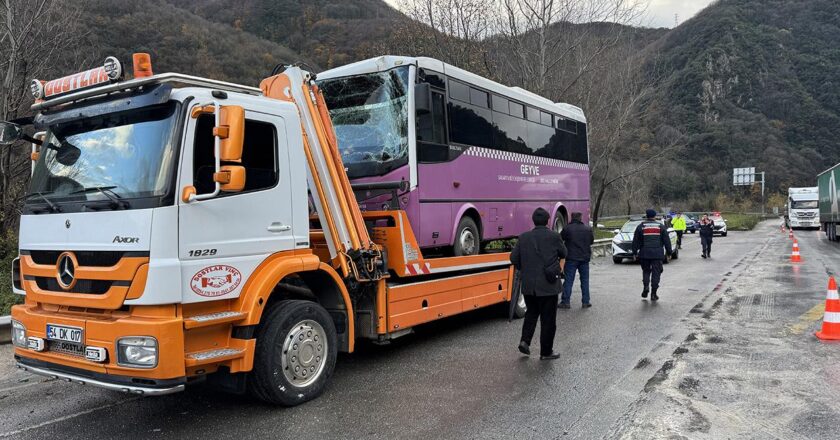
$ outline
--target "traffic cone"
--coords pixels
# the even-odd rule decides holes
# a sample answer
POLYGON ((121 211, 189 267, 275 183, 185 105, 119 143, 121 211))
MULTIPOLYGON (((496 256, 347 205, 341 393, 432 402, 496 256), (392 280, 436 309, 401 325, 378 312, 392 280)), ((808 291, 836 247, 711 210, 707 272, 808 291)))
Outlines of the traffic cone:
POLYGON ((815 333, 816 337, 822 340, 840 340, 840 297, 838 294, 838 288, 834 277, 830 275, 829 279, 823 324, 821 330, 815 333))
POLYGON ((794 237, 792 228, 790 228, 789 231, 789 239, 793 239, 794 237))
POLYGON ((798 242, 795 238, 794 240, 791 257, 791 262, 799 262, 803 261, 801 259, 798 242))

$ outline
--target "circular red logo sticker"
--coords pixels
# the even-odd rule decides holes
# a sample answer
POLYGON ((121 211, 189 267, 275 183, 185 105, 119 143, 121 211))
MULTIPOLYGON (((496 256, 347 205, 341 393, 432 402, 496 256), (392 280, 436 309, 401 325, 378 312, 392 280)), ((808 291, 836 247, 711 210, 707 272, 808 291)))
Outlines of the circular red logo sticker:
POLYGON ((224 295, 229 293, 236 289, 240 283, 242 278, 240 271, 232 266, 224 265, 216 265, 206 267, 198 271, 192 278, 190 282, 191 288, 197 295, 208 297, 215 297, 224 295))

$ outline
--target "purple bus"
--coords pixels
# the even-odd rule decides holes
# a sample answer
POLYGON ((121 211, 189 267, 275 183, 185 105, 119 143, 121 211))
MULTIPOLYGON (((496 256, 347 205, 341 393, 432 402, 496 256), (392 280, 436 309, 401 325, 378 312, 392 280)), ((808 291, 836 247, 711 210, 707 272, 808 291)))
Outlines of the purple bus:
POLYGON ((556 103, 517 87, 508 87, 434 59, 393 56, 385 56, 358 62, 321 73, 317 78, 329 108, 343 160, 362 210, 401 209, 406 211, 421 248, 450 249, 455 256, 477 254, 487 242, 516 236, 532 227, 531 214, 539 206, 552 213, 551 225, 559 232, 567 222, 571 212, 580 211, 588 223, 590 190, 586 119, 581 109, 568 104, 556 103))

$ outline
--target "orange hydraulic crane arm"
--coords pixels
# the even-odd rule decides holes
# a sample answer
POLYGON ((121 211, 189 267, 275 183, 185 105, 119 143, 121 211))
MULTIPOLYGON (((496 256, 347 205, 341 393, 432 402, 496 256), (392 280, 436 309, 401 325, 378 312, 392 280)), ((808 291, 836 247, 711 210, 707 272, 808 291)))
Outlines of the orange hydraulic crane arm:
POLYGON ((338 146, 331 120, 324 100, 311 75, 297 67, 289 67, 283 73, 264 79, 259 86, 265 96, 294 103, 300 115, 301 125, 308 164, 308 180, 314 196, 313 200, 320 218, 331 257, 344 272, 345 276, 352 274, 358 280, 373 280, 381 278, 387 273, 382 262, 382 250, 372 242, 339 154, 338 146))

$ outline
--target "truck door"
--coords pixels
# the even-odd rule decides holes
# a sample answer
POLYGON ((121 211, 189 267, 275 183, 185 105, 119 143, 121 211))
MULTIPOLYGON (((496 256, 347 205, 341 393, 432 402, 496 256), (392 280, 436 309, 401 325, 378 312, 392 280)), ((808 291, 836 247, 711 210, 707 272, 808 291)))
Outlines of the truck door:
MULTIPOLYGON (((246 169, 245 188, 240 192, 222 192, 214 198, 189 202, 179 201, 179 258, 181 260, 183 303, 237 297, 251 273, 270 254, 294 248, 289 156, 284 118, 251 110, 246 107, 244 142, 241 165, 246 169)), ((185 131, 184 148, 180 176, 180 187, 195 186, 197 194, 213 193, 214 187, 214 115, 204 114, 194 118, 190 117, 185 131)))

